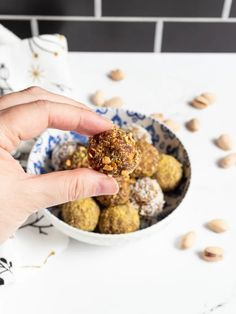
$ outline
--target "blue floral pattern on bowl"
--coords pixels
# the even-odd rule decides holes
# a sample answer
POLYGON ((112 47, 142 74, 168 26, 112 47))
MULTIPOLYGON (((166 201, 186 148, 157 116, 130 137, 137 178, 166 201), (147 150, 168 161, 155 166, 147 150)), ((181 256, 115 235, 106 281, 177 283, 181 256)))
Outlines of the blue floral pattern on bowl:
MULTIPOLYGON (((165 126, 154 119, 139 113, 120 109, 108 109, 101 108, 97 109, 97 113, 111 119, 116 124, 122 127, 131 123, 136 123, 144 127, 151 135, 153 143, 159 152, 170 154, 177 158, 183 165, 184 175, 180 185, 173 191, 165 194, 165 200, 166 202, 164 210, 157 218, 145 221, 142 222, 142 228, 145 228, 158 222, 166 217, 177 208, 183 199, 189 187, 191 176, 191 168, 188 155, 183 145, 174 133, 165 126)), ((62 131, 54 129, 47 129, 37 140, 30 154, 27 168, 27 172, 33 174, 41 174, 53 171, 51 164, 51 153, 55 146, 66 141, 72 141, 79 142, 86 145, 88 138, 75 132, 66 131, 62 131)), ((52 208, 47 210, 51 211, 54 215, 56 211, 52 212, 52 208)))

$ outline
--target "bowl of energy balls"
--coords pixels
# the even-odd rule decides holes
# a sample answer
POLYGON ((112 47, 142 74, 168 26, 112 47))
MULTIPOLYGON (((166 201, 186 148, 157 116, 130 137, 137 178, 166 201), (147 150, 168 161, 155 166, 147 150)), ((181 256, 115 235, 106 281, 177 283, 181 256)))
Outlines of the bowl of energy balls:
POLYGON ((114 128, 96 135, 90 138, 81 135, 75 132, 52 129, 46 130, 37 140, 29 156, 27 171, 32 174, 41 174, 56 171, 70 170, 78 168, 90 168, 115 178, 119 186, 119 192, 114 195, 107 195, 81 199, 43 210, 44 214, 56 228, 74 239, 96 245, 111 245, 122 244, 155 233, 170 221, 179 211, 178 207, 183 200, 188 190, 191 177, 191 169, 189 157, 182 143, 170 129, 154 119, 136 112, 117 109, 96 109, 98 114, 103 115, 112 120, 114 124, 114 128))

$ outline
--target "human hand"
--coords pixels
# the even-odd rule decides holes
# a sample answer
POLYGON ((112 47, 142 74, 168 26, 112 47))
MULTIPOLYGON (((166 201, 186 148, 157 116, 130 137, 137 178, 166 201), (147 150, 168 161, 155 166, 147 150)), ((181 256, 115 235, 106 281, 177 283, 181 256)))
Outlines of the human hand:
POLYGON ((74 170, 56 172, 40 175, 32 175, 25 173, 19 163, 11 156, 10 152, 17 148, 21 140, 27 140, 39 135, 46 127, 77 131, 82 134, 90 136, 112 128, 112 123, 93 112, 85 106, 69 98, 51 93, 38 87, 32 87, 25 90, 0 97, 0 243, 4 241, 33 213, 43 208, 56 205, 81 198, 99 195, 114 194, 118 192, 118 185, 114 179, 90 169, 83 168, 74 170))

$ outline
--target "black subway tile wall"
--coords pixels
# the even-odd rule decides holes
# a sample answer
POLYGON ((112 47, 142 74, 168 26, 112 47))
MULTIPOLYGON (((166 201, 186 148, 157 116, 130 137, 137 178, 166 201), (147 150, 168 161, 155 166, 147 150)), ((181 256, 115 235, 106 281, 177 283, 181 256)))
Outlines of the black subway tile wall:
POLYGON ((116 52, 152 52, 156 53, 167 52, 236 52, 236 0, 0 0, 0 22, 22 38, 48 33, 62 33, 68 38, 69 51, 116 52))
POLYGON ((236 51, 236 23, 179 23, 173 22, 175 23, 166 23, 164 27, 162 50, 164 52, 176 52, 180 51, 185 52, 232 52, 236 51))
POLYGON ((0 0, 0 14, 5 14, 10 15, 8 14, 31 15, 58 15, 60 16, 67 15, 92 16, 94 13, 94 0, 0 0))
POLYGON ((233 1, 230 14, 231 17, 236 17, 236 1, 233 1))
POLYGON ((138 16, 161 17, 159 16, 168 17, 220 17, 221 15, 224 0, 117 0, 103 0, 102 9, 104 16, 138 16))
POLYGON ((42 34, 47 32, 52 33, 63 33, 68 39, 69 50, 74 51, 92 51, 137 52, 152 52, 153 50, 155 23, 117 22, 87 22, 79 21, 81 22, 61 21, 39 21, 39 29, 42 34))
POLYGON ((0 24, 7 28, 13 32, 19 37, 23 39, 31 36, 31 32, 30 21, 28 20, 4 20, 0 18, 0 24))

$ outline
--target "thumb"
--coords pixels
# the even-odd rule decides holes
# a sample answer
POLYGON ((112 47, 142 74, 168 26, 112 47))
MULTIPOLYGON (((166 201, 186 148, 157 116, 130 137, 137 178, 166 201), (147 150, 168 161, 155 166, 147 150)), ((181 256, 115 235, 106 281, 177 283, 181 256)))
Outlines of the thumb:
POLYGON ((43 208, 48 207, 75 200, 77 199, 101 195, 109 195, 116 194, 119 189, 117 182, 113 178, 90 169, 82 168, 73 170, 56 172, 31 177, 28 179, 27 188, 30 194, 31 205, 30 205, 32 212, 43 208))

